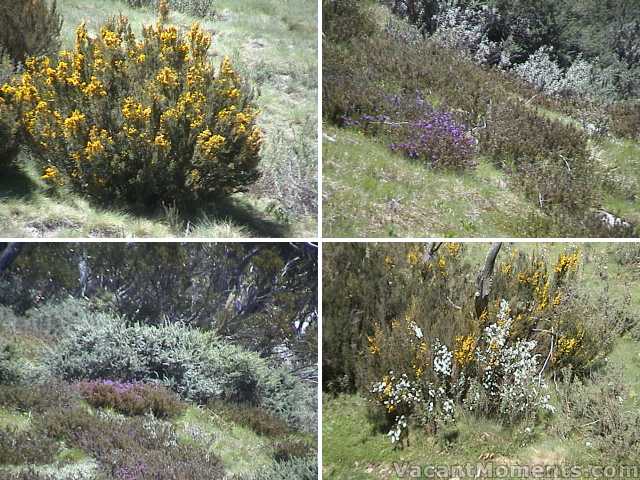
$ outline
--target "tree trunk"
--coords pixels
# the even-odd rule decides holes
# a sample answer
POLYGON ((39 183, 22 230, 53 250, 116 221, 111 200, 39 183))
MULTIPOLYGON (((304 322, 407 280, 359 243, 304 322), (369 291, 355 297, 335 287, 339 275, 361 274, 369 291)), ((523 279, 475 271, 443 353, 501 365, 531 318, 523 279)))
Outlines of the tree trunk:
POLYGON ((478 275, 476 279, 475 306, 476 317, 478 320, 488 307, 489 298, 493 277, 493 271, 496 259, 502 245, 502 242, 497 242, 492 244, 491 248, 486 258, 484 267, 478 275))
POLYGON ((0 256, 0 274, 1 274, 10 267, 21 251, 24 244, 16 242, 12 242, 7 245, 0 256))

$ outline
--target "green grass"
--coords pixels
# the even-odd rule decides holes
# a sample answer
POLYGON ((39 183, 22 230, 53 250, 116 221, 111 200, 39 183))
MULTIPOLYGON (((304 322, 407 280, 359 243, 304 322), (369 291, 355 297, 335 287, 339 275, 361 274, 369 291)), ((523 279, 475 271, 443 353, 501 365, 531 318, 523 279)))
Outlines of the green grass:
MULTIPOLYGON (((380 140, 349 129, 341 129, 325 124, 323 144, 323 233, 329 237, 401 237, 405 236, 468 237, 490 236, 527 237, 536 236, 537 225, 548 225, 549 219, 519 190, 517 179, 496 168, 489 159, 480 157, 476 170, 463 173, 435 171, 392 151, 380 140)), ((616 214, 637 226, 640 221, 640 145, 633 141, 605 140, 590 144, 605 176, 602 204, 593 206, 616 214)))
POLYGON ((372 237, 433 236, 519 236, 524 235, 522 218, 539 218, 529 201, 507 185, 508 177, 483 158, 475 171, 464 174, 434 171, 389 150, 388 146, 358 132, 325 125, 325 135, 336 141, 325 138, 323 142, 323 235, 331 237, 366 236, 372 237))
POLYGON ((179 435, 182 441, 200 442, 209 447, 210 452, 219 456, 222 460, 226 470, 231 474, 248 474, 272 463, 271 452, 272 448, 269 441, 259 436, 251 430, 235 424, 207 410, 191 406, 177 422, 179 435))
MULTIPOLYGON (((237 195, 222 204, 205 206, 196 212, 179 212, 165 207, 147 215, 93 205, 76 195, 67 193, 57 196, 47 193, 26 158, 26 168, 5 173, 0 180, 0 223, 3 236, 32 237, 254 237, 310 236, 317 231, 317 192, 317 3, 313 0, 248 0, 244 1, 220 0, 216 4, 218 15, 213 19, 197 19, 178 12, 171 11, 168 21, 184 31, 195 21, 200 21, 203 28, 213 34, 211 60, 216 66, 224 55, 232 56, 240 70, 256 87, 257 101, 262 113, 258 121, 266 135, 261 165, 263 178, 246 193, 237 195)), ((101 23, 113 15, 122 14, 128 17, 134 31, 139 35, 143 25, 155 22, 156 13, 148 8, 136 9, 119 0, 58 0, 58 6, 64 20, 61 36, 64 48, 72 47, 76 26, 85 21, 90 34, 95 34, 101 23)))

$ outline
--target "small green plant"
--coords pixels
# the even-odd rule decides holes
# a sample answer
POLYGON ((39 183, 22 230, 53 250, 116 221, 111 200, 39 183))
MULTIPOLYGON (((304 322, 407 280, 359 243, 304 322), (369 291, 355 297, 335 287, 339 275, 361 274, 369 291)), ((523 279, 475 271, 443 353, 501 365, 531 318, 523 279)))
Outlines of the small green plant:
POLYGON ((214 412, 235 423, 249 428, 258 434, 271 437, 279 437, 287 435, 290 431, 289 426, 282 420, 271 415, 267 412, 260 408, 248 405, 234 404, 218 401, 208 403, 207 407, 214 412))

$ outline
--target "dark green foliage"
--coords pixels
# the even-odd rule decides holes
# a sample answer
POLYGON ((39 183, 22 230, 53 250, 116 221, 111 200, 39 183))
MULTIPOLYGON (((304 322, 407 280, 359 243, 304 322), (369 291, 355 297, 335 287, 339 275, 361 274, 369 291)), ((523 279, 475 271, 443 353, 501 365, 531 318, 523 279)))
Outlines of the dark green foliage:
POLYGON ((288 439, 274 443, 274 452, 273 457, 277 463, 289 462, 295 459, 299 459, 313 457, 315 454, 315 449, 306 442, 298 439, 288 439))
POLYGON ((618 137, 627 138, 634 140, 640 139, 640 102, 630 102, 614 104, 610 109, 611 130, 614 135, 618 137))
POLYGON ((168 418, 177 416, 184 410, 185 406, 174 393, 169 391, 158 385, 138 383, 127 383, 99 380, 81 382, 77 386, 85 400, 92 406, 96 408, 108 408, 129 416, 145 415, 151 413, 157 418, 168 418))
POLYGON ((281 437, 286 435, 291 432, 289 426, 282 420, 271 415, 267 412, 260 408, 251 406, 218 401, 208 403, 207 408, 226 419, 243 426, 252 429, 256 434, 272 437, 281 437))
POLYGON ((0 338, 0 385, 7 384, 12 384, 18 382, 20 378, 19 365, 18 361, 19 357, 18 350, 16 344, 3 338, 0 338))
POLYGON ((59 450, 59 445, 52 439, 44 435, 39 431, 23 430, 25 431, 0 428, 0 465, 41 464, 48 464, 53 462, 59 450))
POLYGON ((27 57, 47 54, 55 52, 60 46, 59 37, 62 24, 62 19, 57 10, 56 0, 49 4, 49 0, 0 0, 0 24, 4 25, 0 33, 0 44, 15 62, 24 62, 27 57))

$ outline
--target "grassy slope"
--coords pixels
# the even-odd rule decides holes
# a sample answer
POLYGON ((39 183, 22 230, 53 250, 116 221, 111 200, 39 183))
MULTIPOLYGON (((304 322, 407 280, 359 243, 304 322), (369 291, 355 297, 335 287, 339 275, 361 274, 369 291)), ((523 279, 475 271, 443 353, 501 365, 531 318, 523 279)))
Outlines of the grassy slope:
MULTIPOLYGON (((247 193, 238 195, 227 204, 190 215, 165 210, 146 219, 126 212, 96 208, 74 195, 64 194, 63 199, 45 195, 34 171, 11 172, 0 180, 0 221, 3 236, 154 236, 234 237, 255 236, 307 236, 316 233, 316 212, 292 213, 282 208, 278 200, 279 186, 273 179, 282 171, 300 171, 298 180, 311 189, 315 188, 316 150, 306 151, 300 145, 316 144, 317 100, 317 3, 313 0, 242 0, 220 0, 216 2, 219 15, 215 20, 200 21, 204 28, 214 33, 212 60, 217 66, 223 54, 230 55, 257 86, 262 114, 259 121, 266 134, 262 165, 265 178, 247 193)), ((119 13, 127 15, 137 34, 141 31, 141 26, 155 21, 155 13, 148 9, 130 9, 123 0, 59 0, 58 5, 64 20, 62 39, 64 48, 72 45, 76 26, 83 20, 93 34, 105 19, 119 13)), ((173 11, 168 21, 186 30, 195 19, 173 11)))
MULTIPOLYGON (((397 478, 393 462, 406 462, 420 465, 476 463, 490 458, 496 463, 537 464, 599 464, 602 460, 578 434, 567 440, 562 440, 543 431, 542 427, 536 427, 532 438, 523 446, 523 432, 516 428, 509 428, 488 420, 474 418, 463 414, 457 421, 458 439, 447 448, 413 428, 410 439, 411 446, 402 450, 394 450, 389 440, 383 432, 374 431, 368 418, 372 405, 360 395, 346 395, 335 398, 325 394, 323 401, 323 478, 376 479, 397 478)), ((640 272, 631 270, 615 261, 614 256, 622 244, 579 244, 585 260, 579 276, 580 286, 594 296, 603 288, 602 278, 616 279, 616 285, 625 285, 625 288, 612 288, 609 292, 612 298, 622 299, 628 291, 636 316, 640 310, 640 272)), ((632 409, 640 407, 640 343, 627 337, 619 340, 609 359, 609 366, 622 369, 629 395, 624 408, 632 409)), ((543 249, 551 258, 564 249, 576 246, 571 244, 517 244, 518 249, 543 249)), ((470 254, 480 262, 486 251, 486 245, 472 243, 470 254)), ((555 421, 552 416, 547 422, 555 421)))
MULTIPOLYGON (((538 237, 535 226, 544 220, 544 215, 519 189, 517 178, 509 179, 486 159, 480 158, 478 170, 461 175, 449 172, 431 171, 391 151, 382 143, 354 132, 338 129, 325 123, 322 130, 337 142, 323 138, 323 235, 329 237, 389 237, 400 236, 499 237, 538 237)), ((636 225, 640 224, 640 196, 636 193, 640 187, 640 143, 611 139, 593 145, 594 153, 605 171, 609 172, 611 188, 604 194, 602 208, 619 215, 636 225)), ((540 114, 580 127, 580 122, 561 113, 537 108, 540 114)), ((384 25, 389 14, 386 8, 375 6, 378 24, 384 25)))
MULTIPOLYGON (((272 464, 273 441, 258 435, 249 429, 235 424, 203 409, 192 406, 180 417, 173 421, 177 428, 180 441, 187 443, 197 442, 209 446, 209 451, 221 458, 226 470, 229 474, 250 474, 265 466, 272 464)), ((65 465, 93 462, 83 451, 64 449, 58 456, 58 463, 38 468, 51 473, 57 473, 65 465)), ((28 429, 30 420, 30 414, 0 409, 0 428, 7 428, 28 429)), ((14 471, 17 467, 4 467, 14 471)))
POLYGON ((356 131, 340 129, 325 125, 324 133, 334 141, 323 138, 323 235, 330 237, 367 236, 371 237, 406 236, 528 236, 521 219, 538 215, 527 199, 507 187, 507 177, 486 160, 481 160, 475 172, 462 174, 434 171, 391 151, 383 144, 356 131))

